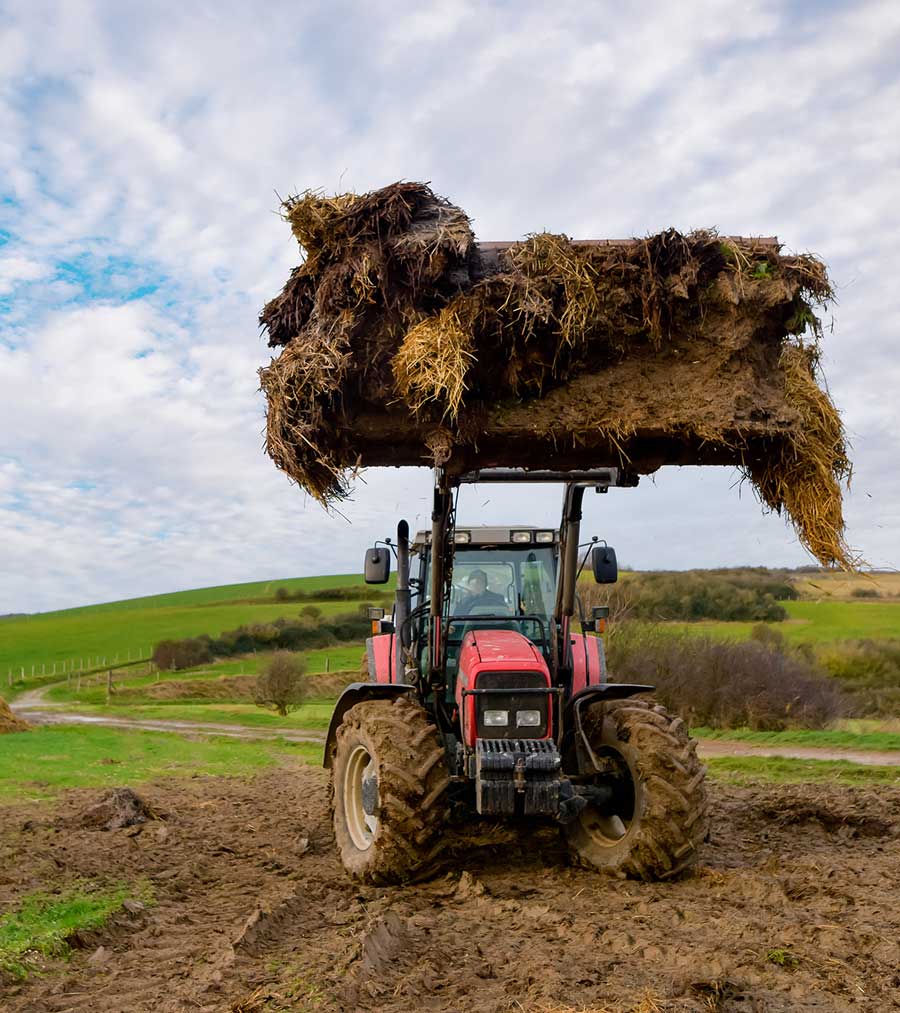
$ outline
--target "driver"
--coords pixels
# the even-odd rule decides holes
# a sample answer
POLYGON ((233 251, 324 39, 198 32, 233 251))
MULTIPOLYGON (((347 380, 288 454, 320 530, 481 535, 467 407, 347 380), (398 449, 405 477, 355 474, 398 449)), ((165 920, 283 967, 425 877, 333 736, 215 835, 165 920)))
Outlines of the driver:
POLYGON ((506 599, 501 595, 488 589, 488 582, 487 575, 484 570, 478 569, 471 572, 467 579, 468 595, 460 604, 460 614, 467 615, 476 607, 492 607, 497 606, 506 609, 507 605, 506 599))

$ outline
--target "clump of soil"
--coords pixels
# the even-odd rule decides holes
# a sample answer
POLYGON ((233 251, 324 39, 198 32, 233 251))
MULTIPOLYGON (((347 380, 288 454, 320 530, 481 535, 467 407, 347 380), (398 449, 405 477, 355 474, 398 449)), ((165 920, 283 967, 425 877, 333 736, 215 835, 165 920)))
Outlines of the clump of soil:
POLYGON ((98 801, 89 806, 69 821, 81 827, 97 830, 111 831, 142 824, 150 820, 159 818, 157 814, 144 799, 130 788, 113 788, 98 801))
POLYGON ((4 700, 0 697, 0 734, 7 734, 27 731, 31 730, 31 725, 26 721, 15 714, 4 700))
POLYGON ((853 562, 842 535, 841 486, 850 471, 841 419, 819 379, 820 309, 833 295, 824 265, 812 256, 786 256, 777 241, 723 237, 708 229, 683 235, 672 229, 641 240, 580 242, 546 232, 514 244, 477 244, 465 213, 419 183, 398 183, 368 194, 331 197, 309 191, 284 202, 284 214, 307 257, 259 318, 279 356, 259 374, 268 402, 266 447, 274 462, 324 504, 349 493, 348 472, 359 466, 437 464, 457 473, 481 467, 574 468, 617 466, 648 474, 665 464, 727 464, 740 467, 766 505, 791 517, 804 544, 825 564, 853 562))

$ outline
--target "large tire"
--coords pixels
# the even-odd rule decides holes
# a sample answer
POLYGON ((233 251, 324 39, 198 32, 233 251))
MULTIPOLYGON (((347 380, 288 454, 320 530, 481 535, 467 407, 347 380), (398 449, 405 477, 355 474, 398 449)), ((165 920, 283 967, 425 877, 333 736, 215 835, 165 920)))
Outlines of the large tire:
MULTIPOLYGON (((686 871, 695 863, 708 830, 705 772, 683 720, 668 713, 662 706, 642 700, 628 699, 593 705, 584 716, 584 727, 594 754, 614 773, 613 783, 618 787, 609 806, 588 805, 565 830, 579 862, 587 867, 644 880, 670 879, 686 871)), ((597 782, 609 781, 608 775, 602 775, 597 782)))
POLYGON ((349 875, 364 882, 380 884, 401 882, 420 877, 430 870, 440 845, 437 838, 446 817, 446 790, 449 780, 443 747, 424 709, 405 695, 391 701, 379 700, 361 702, 347 711, 338 730, 332 768, 332 797, 334 834, 342 862, 349 875))

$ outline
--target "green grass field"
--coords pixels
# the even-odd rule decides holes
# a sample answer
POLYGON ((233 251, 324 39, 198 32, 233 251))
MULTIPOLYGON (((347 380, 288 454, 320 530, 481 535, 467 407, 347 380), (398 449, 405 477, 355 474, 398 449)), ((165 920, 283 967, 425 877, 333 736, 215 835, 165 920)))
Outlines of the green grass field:
MULTIPOLYGON (((279 587, 310 592, 327 588, 363 585, 362 575, 330 575, 208 588, 0 620, 0 688, 5 688, 9 669, 16 678, 24 666, 26 679, 42 674, 56 664, 61 672, 63 662, 74 663, 105 657, 110 665, 116 656, 123 662, 129 657, 146 657, 158 641, 207 634, 215 635, 247 623, 268 622, 280 617, 297 615, 308 602, 249 603, 247 599, 273 595, 279 587)), ((354 601, 314 602, 324 616, 356 611, 360 603, 354 601)), ((373 600, 381 600, 383 588, 373 589, 373 600)))
POLYGON ((886 751, 900 751, 900 733, 889 731, 857 731, 840 728, 819 730, 809 729, 797 729, 781 731, 758 731, 747 729, 715 729, 699 727, 690 729, 694 738, 740 742, 758 746, 779 745, 794 745, 814 748, 886 751))
POLYGON ((221 738, 185 738, 176 734, 77 726, 47 726, 0 738, 0 801, 25 801, 49 798, 65 788, 133 785, 164 777, 211 775, 244 776, 292 758, 319 764, 322 748, 317 744, 292 744, 280 740, 271 742, 249 741, 221 738))
POLYGON ((710 775, 716 779, 739 785, 751 785, 757 783, 798 783, 825 782, 842 785, 875 785, 880 784, 900 786, 900 767, 855 764, 841 760, 804 760, 776 757, 741 756, 737 757, 713 757, 705 761, 710 775))
POLYGON ((110 887, 82 883, 53 894, 37 892, 24 897, 14 909, 0 916, 0 971, 20 980, 39 965, 38 957, 66 958, 70 952, 69 940, 78 933, 97 930, 131 898, 146 904, 153 902, 153 891, 148 881, 131 887, 121 884, 110 887))
MULTIPOLYGON (((791 643, 807 642, 818 643, 852 639, 865 639, 900 638, 900 602, 822 600, 824 601, 787 601, 782 603, 789 616, 787 621, 769 624, 791 643)), ((691 623, 670 623, 666 625, 674 629, 721 638, 744 639, 750 636, 755 623, 740 622, 700 621, 691 623)))

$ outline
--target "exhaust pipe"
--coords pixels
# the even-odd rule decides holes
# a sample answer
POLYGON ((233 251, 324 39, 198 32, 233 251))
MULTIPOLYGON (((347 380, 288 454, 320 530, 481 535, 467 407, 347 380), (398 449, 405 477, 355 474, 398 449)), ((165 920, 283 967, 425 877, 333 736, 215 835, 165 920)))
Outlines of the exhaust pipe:
POLYGON ((403 638, 404 626, 410 614, 410 599, 409 576, 410 569, 409 552, 409 526, 405 520, 400 520, 397 530, 397 585, 395 595, 394 624, 395 632, 395 658, 394 681, 399 684, 406 684, 404 650, 407 645, 403 638))

